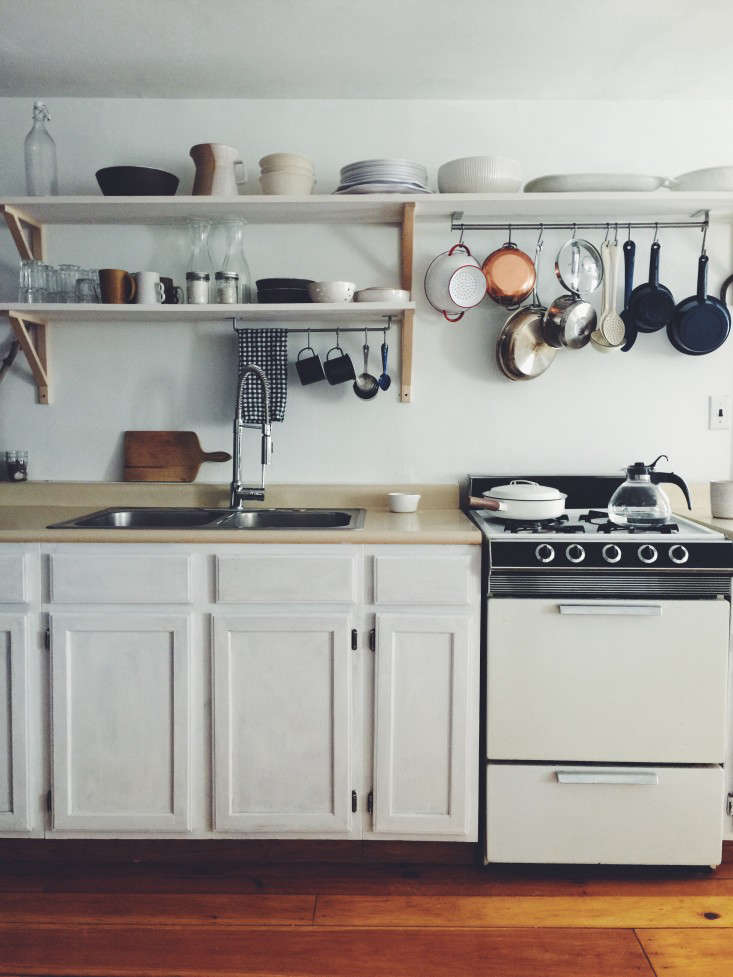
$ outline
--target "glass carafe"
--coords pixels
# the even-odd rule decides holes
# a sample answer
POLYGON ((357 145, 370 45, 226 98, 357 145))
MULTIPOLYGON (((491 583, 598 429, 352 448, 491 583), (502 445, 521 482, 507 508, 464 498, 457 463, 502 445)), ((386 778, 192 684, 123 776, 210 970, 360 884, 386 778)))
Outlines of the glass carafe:
POLYGON ((225 237, 225 255, 217 275, 216 301, 246 303, 253 302, 253 293, 251 273, 244 252, 243 236, 245 223, 244 219, 232 218, 221 221, 225 237))
POLYGON ((25 139, 25 161, 27 194, 31 196, 49 196, 58 194, 56 147, 54 140, 48 132, 45 124, 50 118, 47 106, 40 99, 33 102, 33 124, 25 139))
POLYGON ((626 469, 627 478, 615 491, 610 500, 608 510, 609 520, 618 525, 624 526, 653 527, 662 525, 670 520, 671 506, 665 493, 652 480, 653 467, 657 462, 647 465, 642 462, 637 462, 626 469))
POLYGON ((213 269, 208 243, 209 234, 211 225, 210 221, 196 218, 188 220, 188 226, 192 248, 186 272, 186 301, 190 304, 207 304, 210 300, 210 285, 213 269))

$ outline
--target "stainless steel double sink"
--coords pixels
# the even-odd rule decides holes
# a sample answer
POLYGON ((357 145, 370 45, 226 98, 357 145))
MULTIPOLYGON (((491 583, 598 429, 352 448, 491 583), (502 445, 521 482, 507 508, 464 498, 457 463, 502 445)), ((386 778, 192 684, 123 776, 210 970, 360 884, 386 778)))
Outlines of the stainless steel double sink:
POLYGON ((364 527, 365 509, 316 509, 278 508, 244 509, 165 507, 112 507, 48 526, 52 529, 204 530, 237 530, 283 530, 356 529, 364 527))

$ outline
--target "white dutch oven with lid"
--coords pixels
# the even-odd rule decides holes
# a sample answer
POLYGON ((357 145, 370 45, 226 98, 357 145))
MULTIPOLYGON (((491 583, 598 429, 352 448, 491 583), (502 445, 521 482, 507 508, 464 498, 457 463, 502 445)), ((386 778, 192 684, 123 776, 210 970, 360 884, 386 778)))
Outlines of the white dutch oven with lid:
POLYGON ((507 484, 496 486, 483 493, 481 498, 472 497, 469 501, 472 508, 487 509, 496 512, 497 516, 504 519, 534 522, 555 519, 564 513, 566 495, 553 487, 545 486, 533 481, 518 479, 507 484))

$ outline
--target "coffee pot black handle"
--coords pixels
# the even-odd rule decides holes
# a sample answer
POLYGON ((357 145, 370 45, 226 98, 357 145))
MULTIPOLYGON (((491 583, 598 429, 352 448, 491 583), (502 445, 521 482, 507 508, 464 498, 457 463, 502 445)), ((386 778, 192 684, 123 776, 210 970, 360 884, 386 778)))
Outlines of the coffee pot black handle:
POLYGON ((659 472, 651 470, 649 474, 651 482, 655 484, 666 483, 674 484, 678 486, 684 494, 689 511, 692 509, 690 496, 688 488, 684 480, 676 474, 671 472, 659 472))

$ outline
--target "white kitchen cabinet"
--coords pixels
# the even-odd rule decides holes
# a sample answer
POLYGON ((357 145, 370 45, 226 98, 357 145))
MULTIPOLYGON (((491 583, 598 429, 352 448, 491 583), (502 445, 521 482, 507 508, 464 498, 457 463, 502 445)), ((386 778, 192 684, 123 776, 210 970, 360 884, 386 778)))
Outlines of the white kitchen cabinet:
POLYGON ((353 730, 351 622, 348 614, 292 615, 284 611, 266 616, 216 615, 214 621, 214 755, 215 831, 255 836, 348 837, 356 831, 352 823, 352 744, 353 730))
POLYGON ((181 833, 189 828, 189 733, 190 717, 189 688, 189 621, 185 614, 109 613, 101 614, 51 614, 53 778, 53 828, 63 831, 181 833))
POLYGON ((373 832, 400 837, 440 837, 449 840, 472 840, 476 839, 478 748, 478 628, 469 615, 439 614, 377 614, 375 655, 373 832))
POLYGON ((25 615, 0 613, 0 832, 27 832, 31 827, 29 795, 30 781, 29 759, 28 644, 28 629, 25 615))

